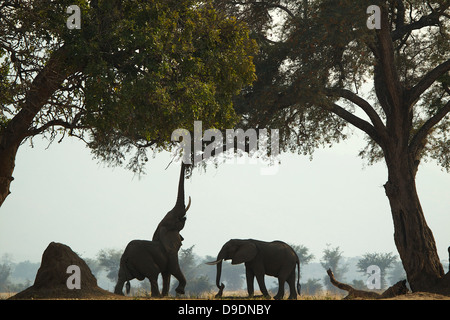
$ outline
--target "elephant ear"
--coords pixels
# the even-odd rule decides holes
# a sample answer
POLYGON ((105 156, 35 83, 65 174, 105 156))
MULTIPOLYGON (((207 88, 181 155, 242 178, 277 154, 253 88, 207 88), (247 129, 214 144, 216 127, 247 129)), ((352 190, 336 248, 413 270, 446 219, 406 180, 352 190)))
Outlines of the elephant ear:
POLYGON ((240 246, 236 252, 232 259, 232 264, 239 264, 244 263, 250 261, 255 258, 255 257, 257 253, 257 248, 255 244, 250 242, 249 242, 240 246))
POLYGON ((159 239, 167 253, 175 252, 179 252, 178 251, 182 244, 182 240, 183 240, 178 230, 170 230, 164 227, 160 227, 162 228, 159 228, 159 239))

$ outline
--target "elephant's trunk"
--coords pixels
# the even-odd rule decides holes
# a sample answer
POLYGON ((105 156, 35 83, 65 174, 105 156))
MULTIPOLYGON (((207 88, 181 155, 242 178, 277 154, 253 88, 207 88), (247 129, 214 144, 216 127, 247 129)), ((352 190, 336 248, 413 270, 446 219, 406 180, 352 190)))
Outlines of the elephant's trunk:
POLYGON ((222 249, 221 252, 220 251, 216 261, 209 262, 206 264, 211 265, 217 265, 216 284, 216 285, 219 290, 219 291, 216 296, 217 297, 221 297, 225 286, 223 283, 220 283, 221 274, 222 270, 222 261, 225 259, 223 258, 222 249))
POLYGON ((185 207, 185 200, 184 183, 185 169, 186 165, 182 161, 178 189, 178 193, 176 202, 175 207, 182 208, 184 209, 185 207))
POLYGON ((224 260, 220 260, 219 264, 218 262, 217 265, 216 283, 217 288, 218 286, 219 291, 216 296, 217 297, 222 297, 223 291, 223 290, 225 286, 222 282, 221 284, 220 282, 222 267, 222 261, 224 260))

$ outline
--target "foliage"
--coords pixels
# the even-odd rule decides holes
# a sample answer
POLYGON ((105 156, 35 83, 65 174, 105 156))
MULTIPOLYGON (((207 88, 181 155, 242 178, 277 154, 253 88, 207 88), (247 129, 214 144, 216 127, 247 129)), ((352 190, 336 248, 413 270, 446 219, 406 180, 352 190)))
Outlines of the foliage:
POLYGON ((358 280, 354 279, 352 282, 352 286, 354 289, 361 290, 367 290, 367 284, 362 280, 358 280))
POLYGON ((213 285, 210 281, 209 277, 200 273, 199 272, 199 258, 194 254, 193 250, 195 246, 194 245, 186 249, 180 249, 179 258, 180 267, 187 280, 186 293, 189 295, 198 295, 205 292, 209 292, 213 287, 213 285))
POLYGON ((375 265, 379 267, 381 272, 380 277, 381 285, 381 289, 387 288, 387 284, 386 280, 387 270, 393 267, 393 264, 397 261, 398 257, 392 253, 367 253, 363 255, 363 258, 358 261, 357 266, 360 272, 367 275, 367 268, 372 265, 375 265))
POLYGON ((2 264, 0 264, 0 291, 3 292, 7 291, 8 283, 9 285, 8 279, 10 275, 11 271, 11 269, 9 265, 4 263, 2 264))
POLYGON ((95 276, 97 279, 99 275, 103 268, 102 264, 101 266, 99 260, 90 258, 83 258, 86 263, 94 276, 95 276))
POLYGON ((301 283, 302 296, 303 295, 316 295, 320 294, 323 289, 323 285, 321 283, 321 279, 313 278, 315 279, 307 279, 309 280, 305 283, 301 283))
POLYGON ((107 278, 113 282, 116 283, 118 279, 118 273, 120 266, 120 259, 122 255, 122 251, 114 249, 101 249, 97 255, 98 265, 103 268, 107 271, 107 278))
POLYGON ((258 41, 260 53, 255 60, 257 80, 252 87, 244 90, 236 100, 235 107, 242 118, 242 124, 251 127, 272 127, 280 130, 282 150, 312 155, 316 148, 331 145, 346 138, 355 128, 363 132, 368 144, 359 154, 371 163, 385 160, 389 178, 384 187, 390 202, 394 225, 394 239, 413 291, 430 291, 441 282, 444 272, 438 257, 435 240, 426 222, 416 190, 415 179, 421 162, 432 159, 450 172, 450 88, 448 82, 450 67, 450 2, 446 0, 376 0, 293 0, 274 0, 252 1, 216 0, 217 7, 226 12, 231 12, 249 23, 253 37, 258 41), (380 29, 367 28, 367 7, 377 5, 380 9, 379 17, 380 29))
POLYGON ((402 261, 394 261, 390 270, 388 280, 389 278, 390 283, 393 284, 397 283, 397 282, 402 280, 407 279, 406 273, 401 262, 402 261))
POLYGON ((309 254, 309 250, 306 246, 302 245, 299 245, 289 244, 294 250, 299 258, 300 263, 301 265, 305 265, 309 263, 313 258, 314 260, 314 256, 313 254, 309 254))
POLYGON ((136 151, 128 163, 129 168, 139 173, 147 159, 146 148, 151 147, 155 152, 170 147, 172 131, 178 128, 192 129, 194 120, 201 120, 210 128, 225 128, 233 125, 237 119, 232 106, 232 97, 254 80, 254 67, 251 56, 257 51, 254 41, 249 39, 247 30, 243 23, 215 11, 208 1, 188 0, 176 1, 112 0, 89 1, 83 0, 27 0, 1 2, 0 10, 0 135, 8 131, 11 121, 25 125, 27 130, 19 133, 21 139, 44 133, 52 141, 60 134, 61 140, 67 133, 86 141, 96 157, 114 165, 123 164, 130 152, 136 151), (70 5, 78 5, 81 10, 81 30, 66 28, 66 8, 70 5), (31 113, 23 117, 18 116, 26 104, 32 104, 31 113), (48 79, 46 88, 37 80, 48 79), (25 123, 31 114, 32 123, 25 123), (49 70, 52 74, 51 79, 46 75, 49 70), (31 89, 37 95, 29 95, 31 89))
POLYGON ((424 1, 406 1, 298 0, 279 0, 251 1, 215 0, 217 8, 248 22, 252 35, 258 42, 260 53, 255 59, 258 80, 236 99, 236 109, 243 119, 242 123, 254 128, 258 125, 280 129, 281 144, 283 149, 311 155, 318 146, 327 146, 346 138, 350 132, 347 128, 350 124, 366 133, 368 145, 360 154, 371 163, 383 159, 382 130, 394 116, 392 102, 386 101, 391 83, 382 83, 382 68, 387 68, 380 52, 382 33, 366 28, 368 6, 376 4, 387 11, 387 21, 382 30, 389 32, 394 46, 391 69, 398 75, 398 85, 410 98, 403 101, 412 111, 412 121, 409 131, 410 146, 414 143, 414 137, 422 139, 423 145, 416 145, 417 158, 433 158, 445 168, 450 169, 449 154, 450 92, 448 78, 450 44, 449 37, 449 2, 444 0, 424 1), (423 126, 432 118, 432 129, 423 126), (366 94, 371 82, 373 86, 370 95, 366 94))
MULTIPOLYGON (((329 243, 326 248, 323 252, 321 263, 322 267, 326 270, 331 269, 334 274, 335 274, 336 278, 343 279, 345 274, 348 269, 348 265, 340 265, 341 261, 343 252, 340 250, 339 246, 332 248, 329 243)), ((339 290, 331 284, 328 276, 325 276, 324 279, 325 286, 328 291, 334 292, 339 290)))

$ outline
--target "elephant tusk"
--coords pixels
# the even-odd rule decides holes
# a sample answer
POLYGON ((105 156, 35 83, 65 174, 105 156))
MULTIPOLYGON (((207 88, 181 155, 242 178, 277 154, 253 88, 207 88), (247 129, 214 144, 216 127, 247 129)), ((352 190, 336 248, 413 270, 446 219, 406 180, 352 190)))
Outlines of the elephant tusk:
POLYGON ((224 259, 220 259, 215 261, 209 262, 205 263, 208 265, 216 265, 222 261, 224 259))
POLYGON ((191 204, 191 197, 189 196, 188 204, 185 209, 186 213, 189 209, 191 204))

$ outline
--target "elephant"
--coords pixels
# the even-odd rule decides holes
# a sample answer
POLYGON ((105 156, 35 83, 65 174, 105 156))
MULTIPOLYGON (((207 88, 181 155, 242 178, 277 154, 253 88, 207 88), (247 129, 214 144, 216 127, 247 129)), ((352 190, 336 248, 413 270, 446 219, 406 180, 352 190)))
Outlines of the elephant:
POLYGON ((191 204, 191 197, 185 207, 184 180, 186 164, 182 163, 178 187, 178 193, 176 203, 173 209, 169 211, 159 223, 151 241, 147 240, 133 240, 129 242, 121 257, 117 283, 114 290, 116 294, 122 294, 123 286, 126 281, 126 290, 128 295, 130 288, 129 281, 135 278, 141 280, 148 278, 151 285, 151 292, 152 296, 156 297, 160 296, 157 280, 159 274, 161 273, 163 281, 162 296, 167 296, 170 285, 170 276, 173 275, 179 282, 178 286, 175 290, 177 294, 184 294, 184 290, 186 285, 186 280, 180 268, 178 258, 178 252, 182 244, 183 238, 179 232, 185 227, 186 214, 191 204))
POLYGON ((300 276, 300 264, 298 256, 290 246, 281 241, 276 241, 268 242, 251 239, 232 239, 225 243, 218 254, 216 261, 208 262, 207 265, 217 265, 216 286, 220 289, 216 297, 221 297, 225 286, 223 283, 220 284, 222 261, 231 259, 231 264, 236 264, 245 263, 247 286, 249 297, 252 297, 254 293, 254 277, 256 276, 261 291, 266 298, 271 298, 265 286, 264 277, 265 274, 277 277, 279 284, 279 289, 274 299, 282 299, 284 295, 284 282, 288 282, 290 290, 289 299, 297 299, 297 293, 295 287, 295 265, 297 265, 298 278, 297 281, 297 290, 299 295, 301 291, 301 287, 299 282, 300 276))

